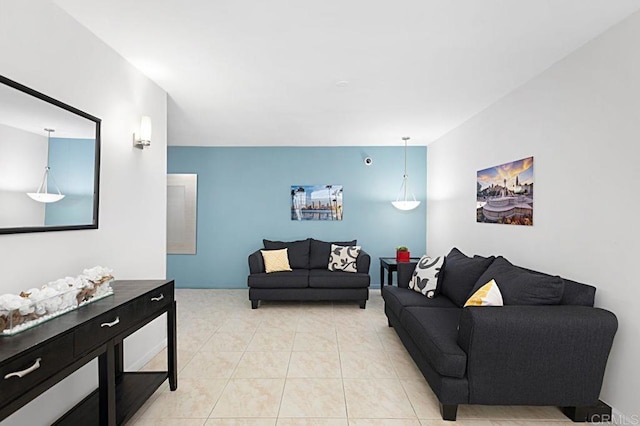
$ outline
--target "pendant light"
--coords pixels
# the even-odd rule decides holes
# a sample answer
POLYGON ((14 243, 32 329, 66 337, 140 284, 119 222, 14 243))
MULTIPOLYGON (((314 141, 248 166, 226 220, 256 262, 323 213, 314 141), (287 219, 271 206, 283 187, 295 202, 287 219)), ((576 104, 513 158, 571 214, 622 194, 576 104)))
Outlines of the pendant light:
POLYGON ((407 141, 411 138, 407 137, 402 137, 405 145, 405 163, 403 179, 401 187, 396 200, 391 203, 396 208, 400 210, 412 210, 416 208, 420 205, 420 201, 417 201, 414 194, 410 193, 413 200, 408 200, 407 196, 408 194, 408 185, 407 162, 407 141))
POLYGON ((49 165, 50 137, 52 132, 56 131, 53 129, 45 128, 44 130, 48 133, 47 154, 47 161, 42 181, 40 185, 35 193, 26 193, 30 198, 38 202, 45 203, 53 203, 59 201, 65 197, 61 192, 54 178, 49 165), (52 193, 48 193, 48 180, 50 177, 53 184, 54 184, 58 194, 52 193))

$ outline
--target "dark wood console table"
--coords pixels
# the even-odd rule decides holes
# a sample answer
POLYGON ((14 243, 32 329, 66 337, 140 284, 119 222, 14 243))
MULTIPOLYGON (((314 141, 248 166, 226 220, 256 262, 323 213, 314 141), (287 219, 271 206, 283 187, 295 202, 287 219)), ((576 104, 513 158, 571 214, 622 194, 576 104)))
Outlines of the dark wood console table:
POLYGON ((174 294, 174 282, 165 280, 133 280, 112 282, 113 295, 80 308, 16 335, 0 337, 0 422, 4 419, 93 359, 98 358, 99 387, 55 423, 61 425, 119 425, 130 419, 133 415, 167 378, 172 391, 177 389, 176 326, 176 306, 174 294), (127 337, 164 313, 167 313, 168 362, 167 371, 157 372, 125 372, 123 362, 123 340, 127 337))

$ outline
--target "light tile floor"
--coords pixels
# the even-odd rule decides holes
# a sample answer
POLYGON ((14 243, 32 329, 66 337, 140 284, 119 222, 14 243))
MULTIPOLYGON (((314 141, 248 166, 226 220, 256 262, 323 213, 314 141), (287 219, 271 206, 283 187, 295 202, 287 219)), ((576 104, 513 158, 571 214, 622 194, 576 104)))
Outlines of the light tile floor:
MULTIPOLYGON (((179 289, 176 293, 178 304, 178 391, 170 392, 166 383, 151 397, 129 424, 161 426, 264 425, 434 426, 439 425, 480 426, 538 426, 570 423, 557 407, 496 407, 460 405, 457 423, 442 422, 436 398, 393 330, 388 327, 379 290, 372 290, 366 310, 359 309, 358 303, 263 303, 258 310, 251 310, 247 290, 195 290, 179 289)), ((143 370, 166 370, 166 351, 162 351, 143 370)))

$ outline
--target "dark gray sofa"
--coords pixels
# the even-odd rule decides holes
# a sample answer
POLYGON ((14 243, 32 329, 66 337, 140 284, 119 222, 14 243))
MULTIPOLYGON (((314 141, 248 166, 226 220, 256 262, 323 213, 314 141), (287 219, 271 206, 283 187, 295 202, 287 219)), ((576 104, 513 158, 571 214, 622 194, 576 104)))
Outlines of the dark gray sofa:
POLYGON ((370 277, 368 273, 370 265, 370 256, 365 252, 361 250, 356 260, 357 273, 338 271, 329 271, 328 267, 331 244, 346 246, 352 246, 357 244, 357 240, 342 242, 326 242, 310 238, 305 240, 286 242, 263 240, 264 249, 271 250, 287 248, 289 261, 292 271, 266 273, 262 255, 259 249, 248 257, 250 273, 248 277, 249 295, 253 309, 258 308, 260 300, 270 300, 289 301, 293 300, 308 301, 342 300, 347 301, 358 301, 361 309, 365 309, 369 294, 370 277))
MULTIPOLYGON (((509 264, 504 258, 468 258, 458 251, 457 261, 449 261, 448 255, 439 274, 437 296, 430 299, 408 287, 415 264, 398 264, 398 287, 384 286, 382 290, 389 326, 393 327, 439 400, 443 420, 455 420, 458 404, 559 406, 566 415, 575 421, 586 421, 595 413, 593 407, 599 404, 599 396, 607 361, 617 327, 617 319, 611 312, 593 307, 595 292, 594 287, 511 265, 512 278, 521 280, 515 284, 525 283, 524 291, 530 291, 538 280, 558 286, 558 279, 562 286, 556 304, 524 305, 508 305, 508 300, 513 299, 513 294, 503 292, 505 307, 462 307, 465 301, 491 274, 490 265, 500 263, 507 269, 509 264), (468 282, 479 281, 469 291, 468 282)), ((506 281, 504 275, 496 282, 506 281)))

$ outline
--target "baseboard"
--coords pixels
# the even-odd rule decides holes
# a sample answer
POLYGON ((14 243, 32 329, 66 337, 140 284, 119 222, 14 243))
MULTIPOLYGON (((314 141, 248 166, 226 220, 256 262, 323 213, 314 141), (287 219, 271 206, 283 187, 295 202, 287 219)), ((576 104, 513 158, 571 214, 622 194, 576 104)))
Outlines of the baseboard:
POLYGON ((165 338, 156 345, 149 349, 146 354, 134 362, 129 366, 130 371, 137 371, 139 370, 150 361, 167 346, 167 338, 165 338))

